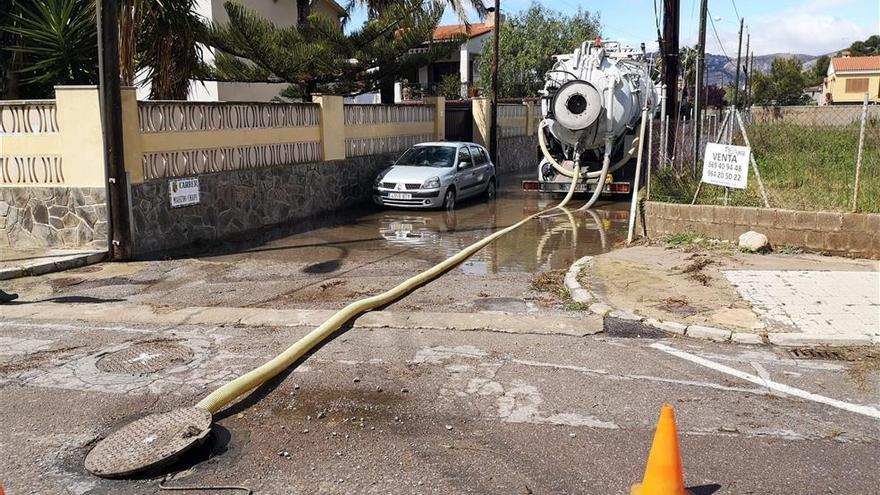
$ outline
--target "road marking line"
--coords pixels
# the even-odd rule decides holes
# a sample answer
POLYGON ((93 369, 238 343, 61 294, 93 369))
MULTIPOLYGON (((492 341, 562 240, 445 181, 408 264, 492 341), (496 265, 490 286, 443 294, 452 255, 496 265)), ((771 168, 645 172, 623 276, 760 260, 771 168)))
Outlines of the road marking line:
POLYGON ((654 343, 649 346, 680 358, 703 366, 782 393, 863 415, 876 419, 880 419, 880 410, 864 405, 850 403, 816 394, 767 379, 752 375, 687 352, 676 349, 661 343, 654 343))
POLYGON ((762 395, 766 395, 766 391, 762 389, 752 389, 736 387, 730 387, 714 383, 671 379, 645 375, 627 374, 620 375, 611 373, 602 369, 593 369, 576 366, 541 362, 535 361, 512 359, 511 362, 534 367, 546 367, 554 369, 563 369, 588 374, 595 374, 612 379, 633 380, 640 380, 708 388, 725 391, 729 391, 762 395))

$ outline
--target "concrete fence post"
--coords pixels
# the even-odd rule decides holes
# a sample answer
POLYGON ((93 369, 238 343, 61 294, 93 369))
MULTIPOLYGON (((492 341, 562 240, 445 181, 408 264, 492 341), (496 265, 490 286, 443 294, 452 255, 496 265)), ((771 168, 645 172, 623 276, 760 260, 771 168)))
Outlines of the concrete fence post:
POLYGON ((320 132, 323 160, 327 161, 334 160, 341 160, 346 157, 345 148, 345 125, 343 97, 339 96, 314 94, 313 97, 313 102, 318 104, 320 108, 320 132))
POLYGON ((125 169, 129 179, 129 184, 137 184, 143 182, 145 178, 143 163, 143 153, 138 110, 138 105, 135 87, 122 87, 121 92, 122 116, 122 128, 124 147, 124 159, 125 169))
POLYGON ((102 187, 106 186, 101 116, 98 90, 96 86, 56 86, 55 90, 58 126, 60 130, 60 149, 65 171, 65 184, 79 186, 102 187))
POLYGON ((524 101, 523 103, 526 108, 526 136, 531 136, 535 134, 536 127, 534 115, 534 101, 524 101))
POLYGON ((492 121, 491 101, 487 98, 483 97, 472 98, 473 130, 473 138, 475 142, 491 149, 490 142, 490 132, 492 121))
POLYGON ((424 99, 426 105, 434 105, 435 109, 434 128, 434 139, 437 141, 441 141, 445 140, 445 99, 442 95, 438 97, 428 97, 424 99))
POLYGON ((855 213, 858 207, 858 200, 860 184, 860 178, 864 146, 865 134, 869 101, 869 94, 865 92, 861 118, 859 140, 857 154, 855 173, 855 178, 851 211, 855 213))

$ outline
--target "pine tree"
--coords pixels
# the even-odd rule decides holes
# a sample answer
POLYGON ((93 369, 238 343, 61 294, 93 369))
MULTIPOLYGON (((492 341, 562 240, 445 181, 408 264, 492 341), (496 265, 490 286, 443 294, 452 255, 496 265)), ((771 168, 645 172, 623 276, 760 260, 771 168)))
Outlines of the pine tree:
POLYGON ((216 50, 214 66, 203 67, 201 79, 223 81, 285 83, 291 84, 283 96, 307 99, 315 92, 346 95, 359 94, 375 90, 380 81, 447 55, 460 44, 462 40, 452 40, 446 43, 431 43, 432 35, 443 13, 443 5, 437 2, 426 3, 419 0, 403 0, 384 8, 358 29, 345 34, 333 20, 316 14, 309 15, 308 22, 288 27, 280 27, 237 2, 227 1, 224 5, 229 17, 228 23, 214 24, 208 28, 207 43, 216 50))

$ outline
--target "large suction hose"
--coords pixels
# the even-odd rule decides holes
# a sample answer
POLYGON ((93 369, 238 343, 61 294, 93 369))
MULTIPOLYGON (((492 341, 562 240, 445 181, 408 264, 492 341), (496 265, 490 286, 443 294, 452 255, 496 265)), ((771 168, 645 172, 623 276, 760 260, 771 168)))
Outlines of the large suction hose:
MULTIPOLYGON (((220 387, 199 402, 196 407, 215 413, 242 395, 264 383, 283 371, 350 320, 363 313, 395 301, 409 292, 430 281, 462 262, 496 239, 516 229, 533 219, 557 208, 563 208, 571 200, 578 181, 575 177, 565 198, 556 206, 531 215, 513 225, 496 232, 471 245, 449 258, 424 272, 410 278, 393 288, 380 294, 351 303, 345 307, 273 359, 253 370, 220 387)), ((579 175, 579 165, 575 164, 574 174, 579 175)))

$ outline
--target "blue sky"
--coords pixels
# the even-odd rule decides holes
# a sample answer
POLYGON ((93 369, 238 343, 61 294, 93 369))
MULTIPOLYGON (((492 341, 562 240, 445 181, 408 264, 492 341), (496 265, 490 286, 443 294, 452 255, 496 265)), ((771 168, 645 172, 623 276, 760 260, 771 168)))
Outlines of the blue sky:
MULTIPOLYGON (((709 10, 713 18, 721 18, 715 22, 721 44, 728 55, 735 58, 737 48, 738 14, 745 18, 751 37, 751 46, 757 55, 781 52, 801 53, 819 55, 846 47, 853 41, 880 33, 880 0, 709 0, 709 10)), ((637 45, 644 41, 650 47, 656 47, 653 0, 611 0, 589 1, 565 0, 538 0, 537 2, 555 10, 572 13, 579 8, 600 13, 604 36, 637 45)), ((697 37, 700 0, 681 0, 681 43, 695 44, 697 37)), ((532 0, 501 0, 502 12, 516 12, 527 8, 532 0)), ((723 53, 709 24, 707 38, 707 50, 711 53, 723 53)), ((446 11, 443 24, 457 23, 457 15, 446 11)), ((365 15, 357 11, 351 20, 354 25, 361 24, 365 15)), ((657 1, 662 7, 662 0, 657 1)))

